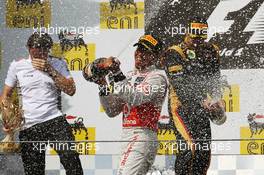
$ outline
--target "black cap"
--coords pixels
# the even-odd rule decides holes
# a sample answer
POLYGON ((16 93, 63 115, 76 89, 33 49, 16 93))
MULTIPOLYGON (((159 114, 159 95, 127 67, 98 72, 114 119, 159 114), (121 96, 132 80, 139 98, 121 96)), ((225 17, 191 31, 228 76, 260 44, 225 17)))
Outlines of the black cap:
POLYGON ((27 46, 30 48, 42 48, 51 49, 51 48, 53 44, 52 38, 46 33, 42 33, 36 32, 32 34, 29 38, 27 42, 27 46))
POLYGON ((138 45, 142 46, 148 50, 152 52, 156 53, 162 50, 162 44, 155 36, 155 38, 151 35, 149 34, 145 34, 147 35, 144 35, 140 37, 138 42, 133 45, 134 46, 140 46, 138 45))

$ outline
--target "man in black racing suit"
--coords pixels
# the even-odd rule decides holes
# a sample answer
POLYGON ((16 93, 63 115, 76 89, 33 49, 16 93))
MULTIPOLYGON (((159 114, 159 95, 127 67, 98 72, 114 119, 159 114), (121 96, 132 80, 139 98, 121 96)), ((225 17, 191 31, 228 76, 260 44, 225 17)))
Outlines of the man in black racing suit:
POLYGON ((221 99, 220 76, 220 68, 219 51, 218 47, 205 41, 207 36, 204 32, 208 26, 206 20, 197 17, 190 22, 191 31, 187 33, 184 40, 181 44, 170 47, 165 53, 161 61, 170 82, 169 99, 169 113, 174 122, 172 123, 176 129, 177 148, 178 152, 175 164, 175 173, 178 175, 205 175, 210 165, 211 153, 210 145, 211 135, 210 119, 212 120, 219 119, 221 124, 225 121, 224 103, 221 99))

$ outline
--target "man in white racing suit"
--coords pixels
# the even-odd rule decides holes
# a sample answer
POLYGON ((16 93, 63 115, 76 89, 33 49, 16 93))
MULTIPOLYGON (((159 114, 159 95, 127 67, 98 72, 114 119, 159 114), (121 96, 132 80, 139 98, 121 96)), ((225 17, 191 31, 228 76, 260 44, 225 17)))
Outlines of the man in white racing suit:
MULTIPOLYGON (((98 67, 109 67, 109 69, 113 74, 113 81, 114 81, 111 94, 104 81, 99 82, 100 86, 100 101, 109 117, 114 117, 123 112, 123 125, 122 138, 123 142, 122 147, 121 156, 117 173, 119 175, 145 175, 148 171, 154 162, 158 148, 157 135, 157 127, 160 114, 167 90, 167 80, 160 70, 155 69, 155 65, 161 49, 161 43, 151 35, 143 35, 134 46, 138 46, 135 52, 135 70, 129 73, 125 77, 119 67, 119 61, 112 57, 105 59, 103 66, 98 67)), ((92 72, 97 72, 93 70, 92 72)))

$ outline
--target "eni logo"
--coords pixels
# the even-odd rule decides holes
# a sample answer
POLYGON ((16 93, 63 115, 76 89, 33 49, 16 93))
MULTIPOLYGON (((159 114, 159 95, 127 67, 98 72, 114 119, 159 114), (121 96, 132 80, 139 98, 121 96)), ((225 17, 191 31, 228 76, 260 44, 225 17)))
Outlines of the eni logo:
MULTIPOLYGON (((69 31, 68 33, 65 31, 60 31, 60 33, 58 35, 59 41, 60 39, 60 43, 62 50, 62 52, 71 50, 74 47, 76 51, 78 47, 79 49, 80 50, 82 46, 84 46, 86 50, 86 52, 87 52, 88 52, 88 48, 83 39, 83 35, 81 34, 71 34, 69 31)), ((88 53, 85 53, 87 54, 88 54, 88 53)))
POLYGON ((85 42, 81 34, 73 34, 61 31, 58 36, 60 41, 60 43, 55 43, 52 48, 52 56, 56 57, 63 58, 65 59, 68 65, 68 69, 71 71, 82 71, 87 64, 95 59, 95 53, 96 45, 93 43, 85 43, 85 42))
POLYGON ((250 114, 248 117, 249 122, 251 122, 250 125, 250 127, 241 127, 240 130, 240 140, 241 138, 240 145, 240 154, 245 155, 263 155, 264 153, 264 132, 261 131, 263 130, 262 128, 255 125, 254 123, 258 121, 253 122, 251 121, 257 120, 259 120, 255 118, 259 115, 250 114), (258 130, 255 129, 258 128, 258 130))
POLYGON ((119 9, 122 8, 127 9, 125 8, 130 9, 131 4, 133 7, 134 5, 135 11, 134 13, 137 14, 137 4, 133 1, 135 0, 110 0, 110 3, 111 13, 114 11, 119 9))
POLYGON ((248 117, 247 117, 250 128, 251 133, 251 137, 252 139, 253 135, 258 134, 258 135, 262 133, 264 129, 264 122, 259 122, 256 120, 260 119, 264 119, 264 115, 258 115, 254 113, 255 114, 249 114, 248 117))
POLYGON ((31 28, 46 27, 50 24, 51 18, 51 4, 50 0, 8 0, 6 4, 6 23, 7 27, 12 28, 31 28))
MULTIPOLYGON (((75 136, 78 132, 78 134, 81 134, 82 130, 86 131, 85 132, 85 140, 88 140, 88 131, 83 122, 83 118, 81 117, 80 117, 76 119, 73 124, 70 124, 71 128, 72 126, 73 133, 75 136)), ((72 116, 67 116, 70 117, 72 116)))
POLYGON ((144 2, 134 2, 134 0, 111 0, 108 2, 101 2, 100 5, 100 28, 103 29, 143 29, 144 27, 144 2))

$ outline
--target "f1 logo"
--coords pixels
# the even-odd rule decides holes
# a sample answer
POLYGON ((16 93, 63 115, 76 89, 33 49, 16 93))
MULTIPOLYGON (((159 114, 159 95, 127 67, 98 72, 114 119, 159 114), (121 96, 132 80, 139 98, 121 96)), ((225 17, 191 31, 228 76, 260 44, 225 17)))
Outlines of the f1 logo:
MULTIPOLYGON (((234 24, 235 20, 225 20, 229 13, 231 12, 235 12, 241 10, 245 7, 250 3, 252 3, 255 1, 254 3, 259 3, 261 2, 263 4, 257 9, 251 9, 257 11, 251 20, 246 26, 243 30, 243 32, 255 32, 251 38, 249 40, 247 44, 251 44, 260 43, 259 37, 263 36, 264 34, 263 30, 264 26, 264 21, 261 25, 259 22, 260 15, 264 13, 264 3, 262 2, 257 0, 242 0, 244 1, 238 0, 222 0, 217 6, 213 12, 210 16, 208 20, 208 23, 211 29, 211 27, 221 29, 216 31, 219 33, 225 33, 229 31, 232 24, 234 24), (262 25, 263 26, 262 30, 259 28, 262 28, 258 26, 262 25)), ((208 37, 209 40, 213 37, 214 33, 213 34, 214 30, 209 30, 208 37)), ((263 42, 264 44, 264 39, 263 42)))

